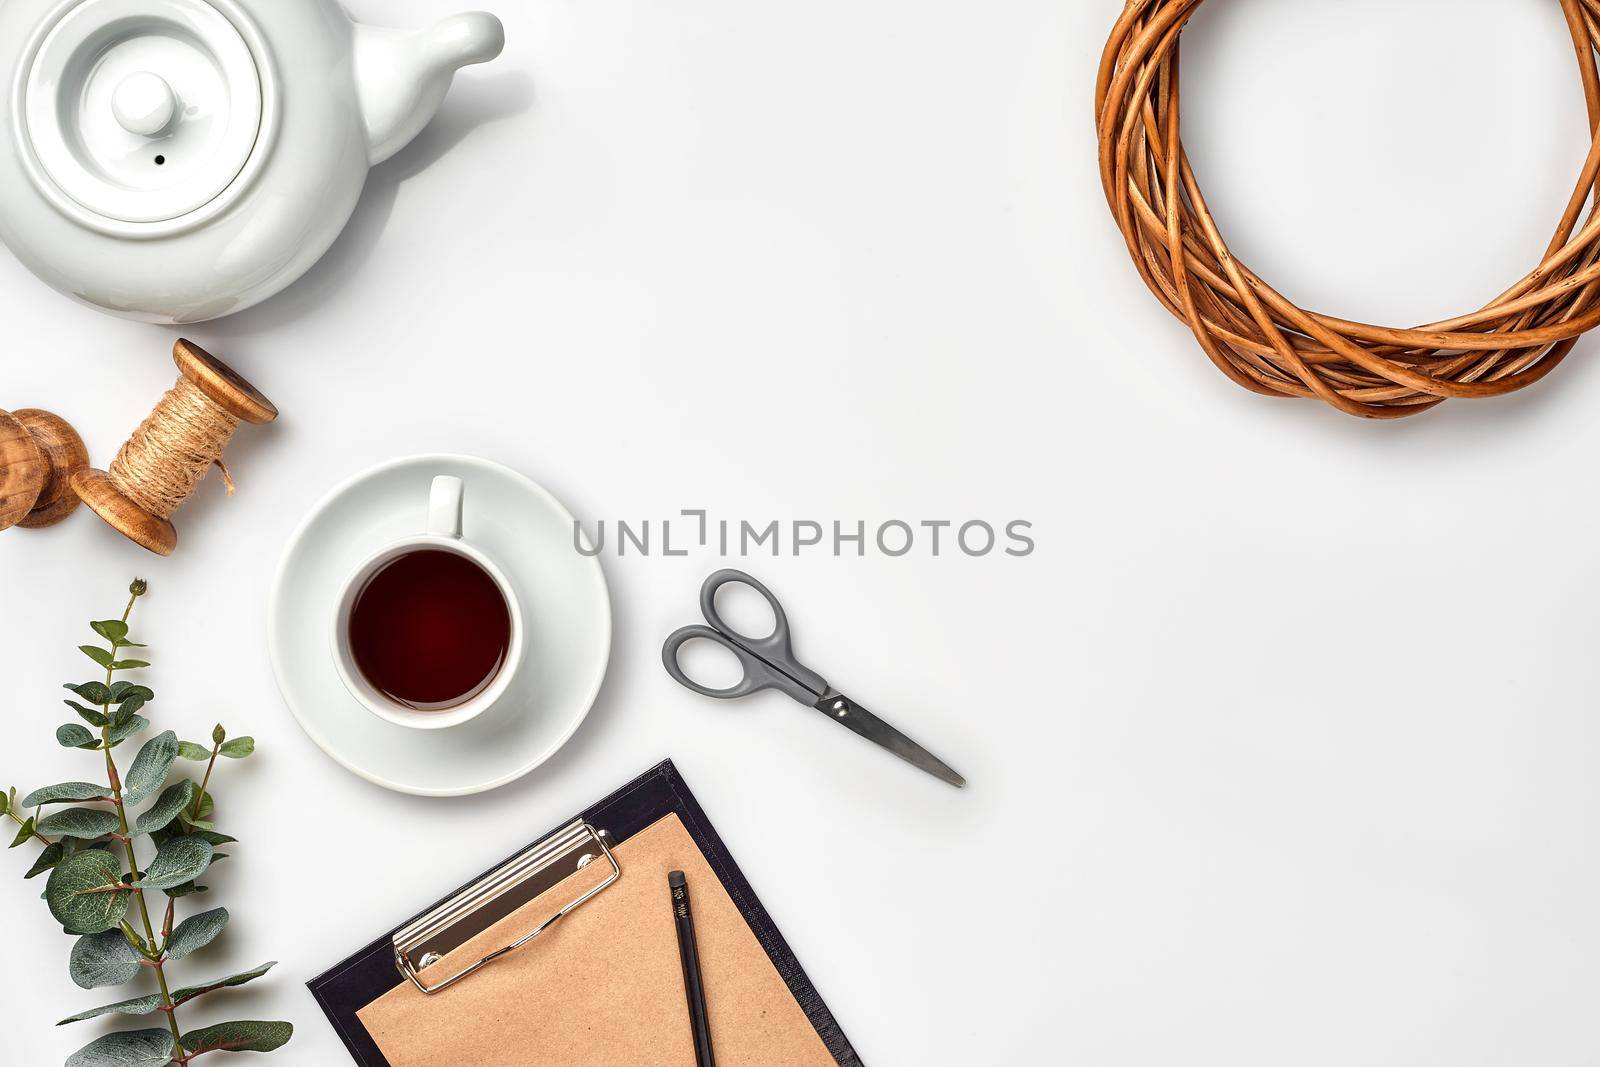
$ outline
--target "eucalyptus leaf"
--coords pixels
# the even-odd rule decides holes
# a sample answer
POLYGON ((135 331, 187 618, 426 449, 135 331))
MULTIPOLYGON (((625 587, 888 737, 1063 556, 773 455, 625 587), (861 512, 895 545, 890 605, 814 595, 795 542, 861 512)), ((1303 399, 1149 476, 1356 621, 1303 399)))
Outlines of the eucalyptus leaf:
POLYGON ((67 683, 63 687, 75 693, 89 703, 95 705, 104 705, 111 702, 112 698, 111 689, 102 682, 95 681, 77 684, 67 683))
POLYGON ((168 941, 166 951, 171 960, 180 960, 214 941, 223 931, 229 920, 229 914, 225 908, 219 908, 194 915, 180 923, 173 931, 168 941))
POLYGON ((120 725, 131 720, 147 702, 145 697, 134 695, 128 697, 117 705, 116 711, 112 713, 109 720, 112 725, 120 725))
POLYGON ((131 697, 137 696, 145 701, 154 700, 154 692, 146 686, 124 680, 118 680, 111 685, 112 702, 119 703, 131 697))
POLYGON ((104 727, 109 720, 101 711, 87 707, 73 700, 64 700, 65 704, 75 710, 78 715, 91 725, 97 728, 104 727))
POLYGON ((121 619, 90 622, 91 628, 100 636, 113 643, 121 643, 129 634, 129 625, 121 619))
POLYGON ((171 1031, 164 1029, 148 1029, 138 1031, 109 1033, 71 1056, 66 1062, 65 1067, 167 1067, 175 1051, 175 1044, 171 1031))
POLYGON ((119 1002, 86 1011, 62 1020, 55 1025, 62 1026, 111 1014, 119 1014, 133 1016, 143 1016, 157 1011, 161 1004, 162 999, 160 994, 156 993, 119 1002))
POLYGON ((109 666, 111 670, 128 670, 144 668, 151 665, 148 661, 135 659, 113 661, 109 666))
POLYGON ((171 899, 177 899, 194 894, 203 894, 209 892, 208 887, 198 885, 193 881, 162 891, 171 899))
MULTIPOLYGON (((215 1025, 183 1034, 181 1042, 190 1055, 219 1051, 267 1053, 282 1047, 290 1041, 294 1032, 292 1024, 283 1022, 238 1021, 215 1025)), ((68 1067, 101 1067, 95 1064, 69 1064, 68 1067)), ((142 1061, 136 1067, 143 1067, 142 1061)))
POLYGON ((113 654, 107 649, 99 646, 83 645, 78 648, 92 660, 102 667, 109 667, 113 661, 113 654))
POLYGON ((104 851, 90 849, 72 854, 56 866, 47 882, 45 898, 53 916, 70 933, 93 934, 116 928, 128 911, 131 894, 122 884, 122 865, 104 851))
POLYGON ((166 788, 155 803, 138 817, 133 831, 138 834, 151 834, 167 826, 186 808, 192 803, 200 787, 191 780, 185 779, 166 788))
POLYGON ((171 839, 162 845, 141 879, 132 884, 138 889, 166 890, 177 887, 196 878, 209 867, 215 850, 208 841, 193 835, 171 839))
POLYGON ((138 804, 153 794, 164 785, 178 752, 178 741, 173 731, 166 731, 146 742, 128 770, 125 778, 123 796, 125 804, 138 804))
POLYGON ((180 815, 180 819, 185 826, 193 829, 209 831, 213 828, 213 824, 207 819, 214 813, 215 805, 212 796, 207 792, 200 796, 197 810, 191 814, 188 810, 180 815))
POLYGON ((32 838, 35 832, 35 819, 30 817, 23 822, 17 835, 8 848, 14 849, 24 844, 32 838))
MULTIPOLYGON (((220 846, 224 844, 233 843, 237 841, 237 839, 228 835, 208 830, 196 831, 196 835, 208 841, 214 846, 220 846)), ((217 857, 214 857, 214 862, 217 857)))
POLYGON ((243 759, 251 755, 255 750, 255 742, 253 737, 246 736, 233 739, 222 744, 219 750, 221 755, 231 759, 243 759))
POLYGON ((84 936, 75 943, 70 956, 69 972, 74 983, 85 990, 124 984, 136 977, 142 968, 141 957, 119 928, 84 936))
POLYGON ((141 716, 135 715, 126 722, 115 725, 110 728, 108 736, 113 746, 117 745, 131 736, 146 729, 149 725, 148 720, 141 716))
POLYGON ((94 840, 112 833, 118 829, 120 822, 116 813, 107 809, 67 808, 55 812, 40 820, 37 827, 38 832, 46 835, 77 838, 83 840, 94 840))
POLYGON ((4 817, 11 809, 11 796, 13 791, 8 792, 0 792, 0 817, 4 817))
POLYGON ((49 845, 41 852, 35 863, 24 876, 25 880, 30 880, 54 868, 67 854, 63 843, 57 842, 49 845))
POLYGON ((88 748, 93 747, 99 743, 97 738, 85 727, 78 723, 71 723, 60 726, 56 732, 57 743, 66 748, 88 748))
POLYGON ((194 742, 182 741, 179 747, 179 756, 184 759, 199 762, 207 762, 211 756, 210 750, 194 742))
POLYGON ((172 992, 172 998, 175 1005, 179 1005, 216 990, 241 986, 263 976, 276 965, 276 961, 271 961, 249 971, 233 975, 200 985, 181 988, 172 992))
POLYGON ((69 802, 76 803, 111 798, 112 792, 107 786, 81 782, 71 782, 42 787, 29 794, 22 802, 23 808, 35 808, 49 804, 69 802))

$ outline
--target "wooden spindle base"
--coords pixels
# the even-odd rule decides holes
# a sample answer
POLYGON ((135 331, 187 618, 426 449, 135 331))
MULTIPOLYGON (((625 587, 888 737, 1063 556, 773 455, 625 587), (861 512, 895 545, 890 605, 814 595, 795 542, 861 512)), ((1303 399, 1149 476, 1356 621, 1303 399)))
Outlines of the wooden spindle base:
POLYGON ((170 556, 177 546, 177 532, 171 522, 147 511, 117 489, 106 472, 86 467, 73 475, 72 486, 84 503, 116 530, 145 549, 162 556, 170 556))
POLYGON ((14 525, 26 528, 44 528, 63 521, 80 502, 70 483, 75 472, 85 467, 89 459, 82 439, 68 423, 55 414, 37 409, 23 409, 13 412, 0 411, 0 531, 14 525))

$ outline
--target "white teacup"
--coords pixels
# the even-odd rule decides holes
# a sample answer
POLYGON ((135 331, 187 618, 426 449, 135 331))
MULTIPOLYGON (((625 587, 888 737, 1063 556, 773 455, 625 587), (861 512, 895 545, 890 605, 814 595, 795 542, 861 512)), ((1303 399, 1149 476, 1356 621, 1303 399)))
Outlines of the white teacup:
POLYGON ((462 538, 465 484, 455 476, 439 476, 432 482, 426 532, 398 541, 375 553, 354 570, 343 586, 331 631, 333 657, 339 676, 350 693, 373 714, 396 725, 420 729, 440 729, 463 724, 487 710, 505 693, 521 667, 523 648, 523 617, 516 593, 502 571, 485 553, 462 538), (350 627, 352 613, 361 592, 380 569, 397 558, 424 549, 449 552, 468 559, 493 581, 504 600, 510 624, 508 649, 496 675, 486 687, 460 703, 437 710, 419 710, 393 700, 367 681, 351 650, 350 627))

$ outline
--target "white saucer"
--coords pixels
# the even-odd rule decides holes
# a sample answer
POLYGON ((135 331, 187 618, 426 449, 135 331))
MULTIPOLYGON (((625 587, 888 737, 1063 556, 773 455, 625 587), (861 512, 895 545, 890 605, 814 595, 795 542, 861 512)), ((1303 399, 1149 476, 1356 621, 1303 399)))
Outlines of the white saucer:
POLYGON ((600 560, 574 550, 574 517, 543 488, 504 466, 468 456, 430 455, 396 460, 371 469, 341 484, 321 500, 292 535, 278 567, 269 604, 268 637, 273 668, 286 704, 311 739, 341 765, 379 786, 417 795, 450 796, 487 791, 522 777, 547 760, 575 733, 597 696, 607 668, 611 641, 611 608, 600 560), (466 484, 465 537, 493 557, 516 588, 526 617, 523 669, 497 703, 472 721, 443 731, 412 730, 379 719, 348 694, 335 669, 328 637, 342 584, 360 561, 382 547, 424 529, 431 481, 439 474, 461 477, 466 484))

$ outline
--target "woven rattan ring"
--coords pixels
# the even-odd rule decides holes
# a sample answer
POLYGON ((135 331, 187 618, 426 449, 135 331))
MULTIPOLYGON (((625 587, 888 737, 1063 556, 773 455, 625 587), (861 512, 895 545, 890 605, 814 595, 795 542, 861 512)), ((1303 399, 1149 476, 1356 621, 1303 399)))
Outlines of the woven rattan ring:
MULTIPOLYGON (((1214 364, 1240 386, 1274 397, 1315 397, 1349 414, 1390 419, 1420 412, 1448 398, 1492 397, 1518 390, 1543 378, 1568 355, 1579 336, 1600 323, 1600 204, 1585 211, 1600 172, 1600 137, 1595 138, 1576 186, 1541 264, 1480 311, 1418 328, 1396 329, 1353 322, 1302 310, 1233 258, 1212 219, 1180 139, 1179 44, 1182 31, 1203 0, 1129 0, 1108 41, 1097 78, 1096 109, 1101 175, 1110 208, 1147 286, 1173 314, 1187 323, 1214 364)), ((1595 64, 1600 45, 1600 0, 1560 0, 1576 46, 1592 131, 1600 131, 1600 75, 1595 64)))

